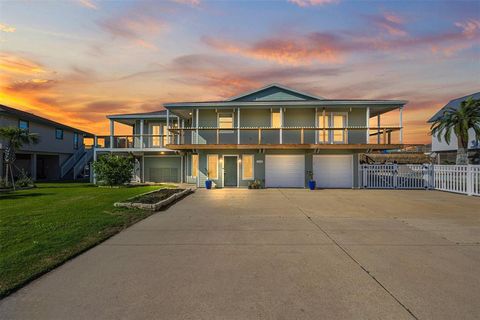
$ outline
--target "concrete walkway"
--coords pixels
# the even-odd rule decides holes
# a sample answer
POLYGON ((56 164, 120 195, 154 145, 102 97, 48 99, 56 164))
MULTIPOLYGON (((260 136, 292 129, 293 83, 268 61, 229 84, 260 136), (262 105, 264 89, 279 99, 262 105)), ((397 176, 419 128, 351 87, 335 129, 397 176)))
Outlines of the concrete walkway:
POLYGON ((430 191, 322 190, 313 192, 306 190, 200 190, 163 212, 157 213, 53 271, 0 302, 0 319, 361 319, 479 319, 480 312, 480 198, 430 191))

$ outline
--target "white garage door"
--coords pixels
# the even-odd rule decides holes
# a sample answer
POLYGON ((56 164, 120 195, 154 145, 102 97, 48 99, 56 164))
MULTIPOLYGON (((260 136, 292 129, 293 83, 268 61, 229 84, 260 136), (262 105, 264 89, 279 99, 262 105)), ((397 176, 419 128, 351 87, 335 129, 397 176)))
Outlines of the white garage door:
POLYGON ((266 155, 265 164, 265 183, 266 187, 296 187, 301 188, 305 187, 305 159, 304 155, 266 155))
POLYGON ((313 155, 313 167, 314 179, 316 182, 318 188, 353 188, 353 155, 313 155))

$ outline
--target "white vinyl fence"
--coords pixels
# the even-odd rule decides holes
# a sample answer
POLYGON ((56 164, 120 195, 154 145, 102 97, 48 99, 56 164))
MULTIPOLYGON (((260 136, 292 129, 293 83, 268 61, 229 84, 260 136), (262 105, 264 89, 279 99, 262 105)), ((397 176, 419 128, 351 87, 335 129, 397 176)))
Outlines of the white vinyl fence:
POLYGON ((370 165, 361 165, 360 177, 363 188, 378 189, 434 189, 446 191, 480 196, 480 165, 432 165, 428 164, 420 165, 408 165, 386 164, 384 165, 372 164, 370 165))

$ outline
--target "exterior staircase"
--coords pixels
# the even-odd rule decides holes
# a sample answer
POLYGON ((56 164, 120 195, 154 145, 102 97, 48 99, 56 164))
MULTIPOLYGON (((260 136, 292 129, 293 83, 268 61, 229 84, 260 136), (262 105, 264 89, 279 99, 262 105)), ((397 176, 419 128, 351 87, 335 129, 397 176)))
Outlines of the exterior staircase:
POLYGON ((61 179, 71 179, 75 180, 83 176, 84 170, 86 165, 92 161, 94 152, 94 148, 86 149, 83 147, 78 150, 67 159, 62 165, 60 171, 60 175, 61 179))

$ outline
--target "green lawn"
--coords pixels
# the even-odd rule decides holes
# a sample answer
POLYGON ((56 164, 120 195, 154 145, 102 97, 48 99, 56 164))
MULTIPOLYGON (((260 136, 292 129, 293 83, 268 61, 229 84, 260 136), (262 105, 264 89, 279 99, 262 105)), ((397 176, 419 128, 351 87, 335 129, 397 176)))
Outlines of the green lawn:
POLYGON ((76 183, 43 183, 34 189, 18 191, 0 195, 0 298, 8 293, 45 272, 52 269, 73 256, 108 238, 109 236, 151 214, 146 211, 114 208, 112 203, 152 190, 159 189, 159 186, 149 186, 129 188, 98 188, 90 184, 76 183))

